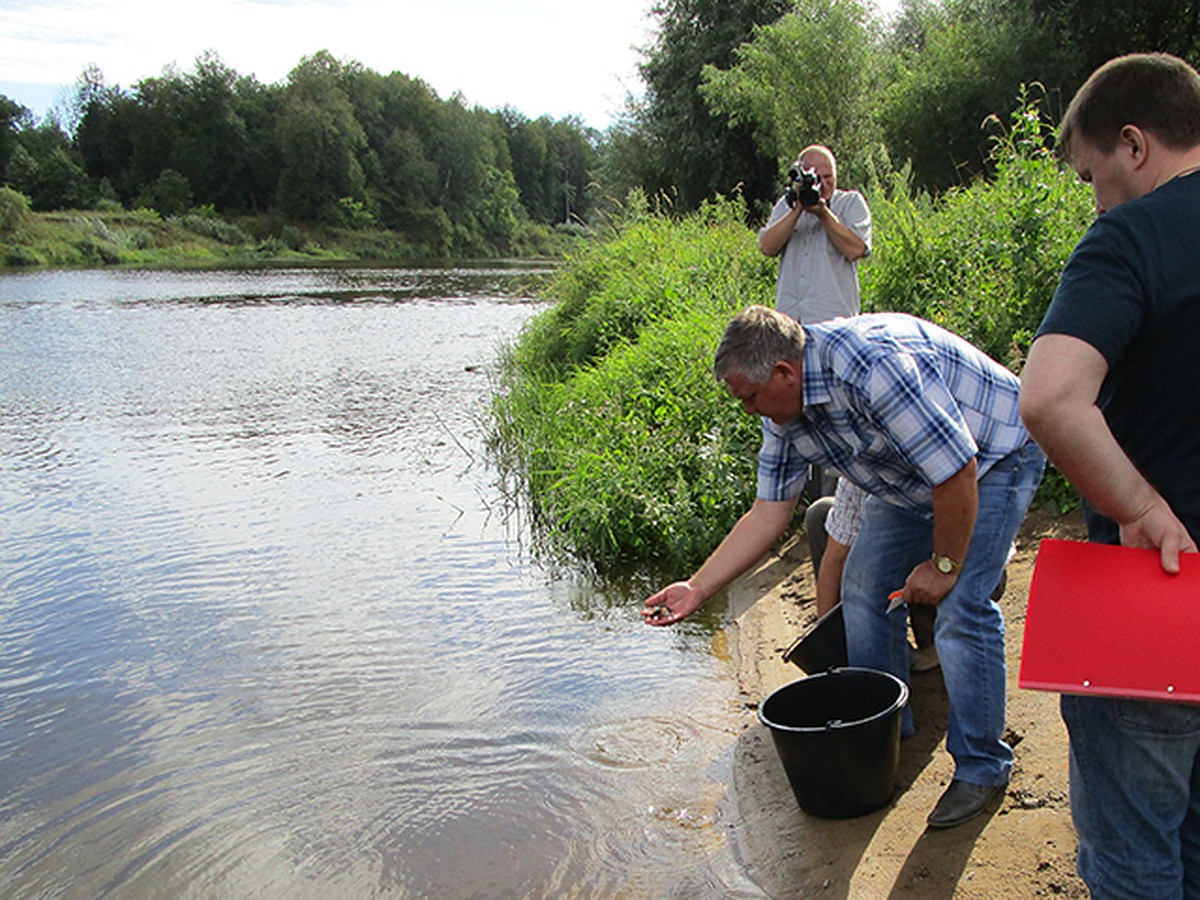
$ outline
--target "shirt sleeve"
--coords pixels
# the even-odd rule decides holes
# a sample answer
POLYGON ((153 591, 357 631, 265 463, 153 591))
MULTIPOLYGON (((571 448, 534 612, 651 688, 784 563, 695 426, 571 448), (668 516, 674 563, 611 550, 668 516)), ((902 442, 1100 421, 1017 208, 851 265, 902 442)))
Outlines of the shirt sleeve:
POLYGON ((833 539, 846 546, 852 546, 860 529, 863 507, 868 496, 867 492, 843 477, 838 479, 833 505, 825 521, 826 532, 833 539))
POLYGON ((776 429, 768 419, 762 419, 762 443, 759 454, 757 480, 757 498, 769 501, 780 501, 793 499, 801 493, 807 483, 809 462, 801 457, 790 440, 776 429))
POLYGON ((1144 313, 1142 278, 1128 248, 1134 243, 1125 238, 1119 223, 1103 220, 1114 213, 1109 213, 1094 223, 1069 259, 1047 312, 1037 334, 1063 334, 1079 338, 1097 349, 1112 367, 1122 357, 1129 343, 1139 331, 1144 313))
POLYGON ((846 191, 844 195, 844 200, 840 205, 840 209, 835 211, 840 221, 866 244, 866 255, 870 255, 872 248, 872 224, 870 211, 862 194, 857 191, 846 191))

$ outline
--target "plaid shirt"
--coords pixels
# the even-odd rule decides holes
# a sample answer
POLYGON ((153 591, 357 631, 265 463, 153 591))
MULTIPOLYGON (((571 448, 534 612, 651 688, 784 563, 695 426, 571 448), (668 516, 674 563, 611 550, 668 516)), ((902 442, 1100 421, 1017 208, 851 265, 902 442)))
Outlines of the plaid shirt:
POLYGON ((933 324, 908 315, 887 313, 865 315, 804 326, 807 339, 803 360, 802 415, 784 427, 762 419, 763 441, 759 456, 758 497, 776 501, 793 498, 803 490, 810 462, 837 469, 843 476, 884 501, 928 517, 932 515, 931 486, 941 484, 975 457, 981 478, 994 463, 1030 440, 1018 414, 1019 378, 966 341, 933 324))

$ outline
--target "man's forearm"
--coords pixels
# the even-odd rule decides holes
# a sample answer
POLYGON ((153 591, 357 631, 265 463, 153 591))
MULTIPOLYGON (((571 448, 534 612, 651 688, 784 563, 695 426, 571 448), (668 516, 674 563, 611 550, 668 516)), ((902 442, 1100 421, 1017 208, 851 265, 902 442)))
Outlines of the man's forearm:
POLYGON ((762 558, 786 529, 791 520, 796 504, 796 500, 777 502, 756 500, 750 510, 741 517, 718 547, 689 580, 690 585, 708 598, 730 583, 762 558))
POLYGON ((1158 493, 1142 475, 1116 441, 1098 407, 1077 408, 1065 405, 1051 408, 1041 417, 1031 417, 1027 424, 1031 434, 1055 466, 1097 511, 1119 523, 1131 522, 1158 499, 1158 493))
POLYGON ((867 248, 866 243, 837 217, 827 205, 818 216, 828 236, 840 253, 848 260, 852 262, 859 260, 867 254, 867 248))
POLYGON ((799 205, 786 212, 777 220, 765 228, 759 235, 759 246, 762 253, 770 258, 780 254, 786 246, 792 235, 802 211, 799 205))
POLYGON ((841 600, 841 584, 850 547, 829 536, 826 548, 817 577, 816 592, 816 612, 820 616, 832 609, 841 600))
POLYGON ((972 458, 969 462, 947 480, 932 489, 932 499, 934 523, 933 534, 933 549, 936 554, 949 557, 959 563, 964 562, 970 543, 978 510, 977 462, 972 458))
POLYGON ((1179 572, 1179 553, 1197 551, 1196 542, 1155 486, 1148 482, 1117 441, 1096 402, 1109 365, 1097 349, 1082 340, 1069 335, 1047 334, 1034 340, 1022 379, 1020 413, 1029 431, 1052 462, 1092 506, 1118 524, 1123 545, 1159 549, 1164 571, 1179 572))

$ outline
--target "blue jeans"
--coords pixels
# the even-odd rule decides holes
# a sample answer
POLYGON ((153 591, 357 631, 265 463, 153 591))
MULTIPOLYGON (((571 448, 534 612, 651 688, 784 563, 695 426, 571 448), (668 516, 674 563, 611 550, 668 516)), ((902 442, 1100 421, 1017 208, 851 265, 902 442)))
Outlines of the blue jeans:
POLYGON ((1070 786, 1072 813, 1079 839, 1077 868, 1095 898, 1154 898, 1160 900, 1200 897, 1200 705, 1064 695, 1061 700, 1062 714, 1070 735, 1070 786))
MULTIPOLYGON (((1006 701, 1006 670, 1003 617, 998 604, 989 597, 1007 561, 1008 552, 1040 482, 1046 459, 1039 448, 1031 441, 995 464, 979 481, 979 508, 966 559, 955 586, 938 604, 934 638, 950 703, 947 748, 955 762, 955 778, 979 786, 1007 785, 1012 765, 1012 749, 1003 741, 1006 701)), ((873 497, 866 502, 861 528, 847 559, 841 588, 849 665, 880 669, 908 681, 907 609, 902 607, 886 615, 888 594, 902 587, 911 570, 932 556, 932 521, 873 497)), ((914 728, 910 708, 904 709, 901 733, 910 735, 914 728)))

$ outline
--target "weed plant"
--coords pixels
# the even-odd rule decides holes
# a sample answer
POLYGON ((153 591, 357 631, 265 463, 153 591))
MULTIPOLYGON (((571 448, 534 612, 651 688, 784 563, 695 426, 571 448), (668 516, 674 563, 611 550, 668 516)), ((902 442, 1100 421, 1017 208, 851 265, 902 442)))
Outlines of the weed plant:
POLYGON ((1007 130, 993 117, 988 124, 996 129, 991 156, 995 177, 947 191, 936 199, 910 192, 905 174, 896 175, 870 198, 876 237, 876 254, 862 272, 863 301, 866 309, 908 312, 937 323, 967 339, 1019 373, 1031 341, 1051 299, 1065 261, 1095 215, 1091 191, 1051 152, 1052 132, 1025 89, 1007 130))

